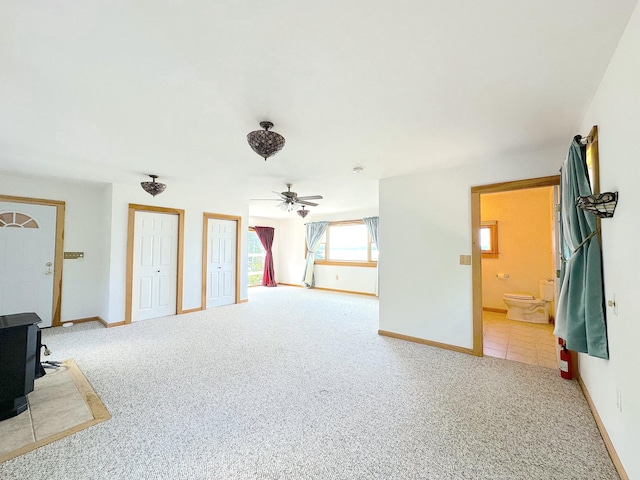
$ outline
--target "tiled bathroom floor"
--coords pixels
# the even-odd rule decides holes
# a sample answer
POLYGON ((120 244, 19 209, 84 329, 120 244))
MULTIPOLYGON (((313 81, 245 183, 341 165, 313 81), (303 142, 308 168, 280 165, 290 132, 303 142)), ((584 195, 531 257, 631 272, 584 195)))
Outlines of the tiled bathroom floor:
POLYGON ((508 320, 505 313, 483 311, 483 339, 484 355, 536 365, 548 368, 558 368, 557 351, 556 345, 557 341, 553 334, 553 324, 539 324, 508 320))

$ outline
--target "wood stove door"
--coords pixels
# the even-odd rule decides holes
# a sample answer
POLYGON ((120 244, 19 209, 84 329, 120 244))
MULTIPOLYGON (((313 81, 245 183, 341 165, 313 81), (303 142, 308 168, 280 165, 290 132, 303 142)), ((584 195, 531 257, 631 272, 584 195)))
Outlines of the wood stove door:
POLYGON ((0 315, 28 312, 35 312, 42 320, 41 327, 52 326, 53 293, 55 262, 56 206, 24 203, 0 202, 0 315))

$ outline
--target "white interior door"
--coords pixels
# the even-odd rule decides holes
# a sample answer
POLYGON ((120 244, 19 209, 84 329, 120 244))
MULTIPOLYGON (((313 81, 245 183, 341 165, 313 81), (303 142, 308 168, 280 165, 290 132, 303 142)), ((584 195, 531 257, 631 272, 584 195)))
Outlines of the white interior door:
POLYGON ((176 314, 178 239, 178 231, 179 219, 178 215, 135 211, 133 288, 132 295, 132 321, 141 320, 176 314))
POLYGON ((209 218, 207 226, 208 230, 207 263, 206 308, 231 304, 235 303, 236 291, 236 221, 209 218))
POLYGON ((0 315, 27 312, 35 312, 42 320, 39 327, 50 327, 52 323, 53 294, 55 259, 56 217, 57 210, 55 206, 7 202, 0 202, 0 315))

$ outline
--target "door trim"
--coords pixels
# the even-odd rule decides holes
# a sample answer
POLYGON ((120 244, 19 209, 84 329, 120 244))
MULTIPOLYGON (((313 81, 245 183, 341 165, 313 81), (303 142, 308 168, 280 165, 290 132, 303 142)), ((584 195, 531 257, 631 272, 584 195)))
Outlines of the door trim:
POLYGON ((184 255, 184 209, 178 209, 136 204, 129 204, 128 209, 127 257, 126 264, 126 286, 125 317, 124 324, 130 324, 132 321, 132 301, 134 265, 133 267, 135 222, 135 213, 139 211, 158 213, 172 214, 178 216, 178 236, 177 269, 176 312, 177 315, 183 313, 183 277, 184 255))
POLYGON ((208 219, 227 220, 236 221, 236 247, 235 256, 236 260, 235 271, 236 280, 235 291, 235 304, 240 303, 240 268, 241 232, 242 217, 222 214, 203 212, 203 239, 202 262, 202 278, 201 301, 201 310, 206 310, 207 264, 208 240, 208 219))
POLYGON ((480 228, 481 212, 480 195, 484 193, 492 193, 534 188, 543 187, 551 187, 560 185, 560 175, 551 176, 471 187, 471 217, 472 239, 472 301, 473 323, 473 355, 483 356, 482 290, 482 267, 480 245, 480 228))
POLYGON ((64 237, 65 203, 64 201, 51 200, 28 197, 20 197, 16 196, 0 195, 0 201, 7 202, 31 204, 50 206, 56 207, 55 251, 54 256, 55 266, 53 288, 52 323, 52 327, 61 326, 61 291, 63 267, 64 237))

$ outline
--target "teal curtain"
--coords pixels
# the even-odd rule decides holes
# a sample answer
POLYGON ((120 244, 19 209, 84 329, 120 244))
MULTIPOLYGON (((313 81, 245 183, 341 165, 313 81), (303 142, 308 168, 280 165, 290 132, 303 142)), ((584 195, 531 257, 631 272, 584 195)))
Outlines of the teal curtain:
MULTIPOLYGON (((364 217, 363 221, 367 228, 368 232, 372 239, 373 243, 375 243, 378 251, 378 257, 379 255, 380 249, 378 241, 378 233, 379 217, 364 217)), ((379 275, 378 267, 376 267, 376 278, 375 293, 378 297, 379 289, 379 275)))
POLYGON ((308 251, 305 264, 305 268, 302 281, 305 287, 310 288, 315 286, 315 280, 313 272, 314 268, 315 253, 319 245, 325 231, 329 224, 329 222, 326 221, 322 222, 313 222, 305 224, 306 228, 306 243, 308 251))
POLYGON ((581 352, 597 357, 608 359, 608 349, 605 315, 601 252, 595 215, 576 207, 576 197, 592 194, 587 173, 584 148, 575 138, 570 147, 567 158, 561 169, 560 203, 561 215, 561 251, 563 259, 560 280, 561 284, 556 315, 555 335, 564 339, 569 350, 581 352))

